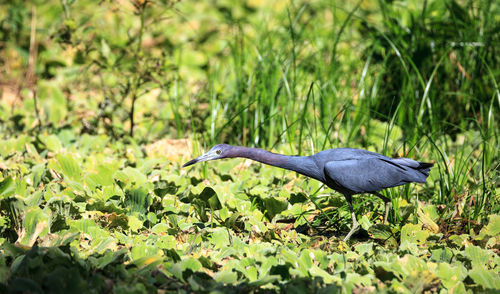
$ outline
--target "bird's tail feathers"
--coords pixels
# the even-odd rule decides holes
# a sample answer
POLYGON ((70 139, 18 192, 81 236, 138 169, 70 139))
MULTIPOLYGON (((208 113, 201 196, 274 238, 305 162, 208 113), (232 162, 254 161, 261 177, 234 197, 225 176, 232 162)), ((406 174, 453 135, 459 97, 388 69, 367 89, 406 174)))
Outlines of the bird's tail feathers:
POLYGON ((400 166, 400 167, 404 167, 408 171, 407 175, 410 176, 409 181, 419 182, 420 183, 424 183, 429 175, 430 169, 435 164, 429 163, 419 162, 411 159, 405 158, 398 158, 396 159, 392 159, 392 164, 396 164, 400 166))
POLYGON ((433 163, 429 163, 419 162, 419 166, 417 168, 418 171, 422 173, 427 177, 428 177, 431 167, 433 167, 434 164, 433 163))

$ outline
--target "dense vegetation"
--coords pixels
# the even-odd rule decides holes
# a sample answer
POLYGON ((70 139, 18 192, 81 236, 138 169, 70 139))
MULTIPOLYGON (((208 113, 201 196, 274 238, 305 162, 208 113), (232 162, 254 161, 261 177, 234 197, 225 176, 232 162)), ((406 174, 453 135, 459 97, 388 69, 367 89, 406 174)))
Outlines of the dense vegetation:
POLYGON ((500 109, 500 2, 491 0, 317 1, 187 1, 155 0, 85 1, 71 0, 27 1, 14 0, 0 5, 0 292, 25 293, 115 292, 120 293, 167 292, 357 292, 430 292, 451 293, 500 291, 499 117, 500 109), (354 198, 356 213, 363 229, 347 243, 341 241, 351 223, 347 204, 340 194, 295 173, 239 159, 212 162, 181 170, 183 162, 222 142, 264 148, 286 154, 309 155, 323 149, 348 146, 435 163, 426 184, 393 188, 383 192, 392 202, 388 226, 382 223, 384 204, 374 196, 361 195, 354 198))

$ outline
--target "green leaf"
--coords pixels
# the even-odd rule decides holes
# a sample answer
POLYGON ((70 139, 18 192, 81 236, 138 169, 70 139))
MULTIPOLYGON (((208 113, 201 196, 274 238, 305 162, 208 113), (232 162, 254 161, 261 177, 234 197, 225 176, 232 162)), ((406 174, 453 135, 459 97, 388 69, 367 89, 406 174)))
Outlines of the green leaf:
POLYGON ((98 186, 110 186, 114 184, 114 180, 113 175, 114 171, 110 168, 104 165, 101 165, 97 167, 97 172, 91 172, 85 175, 85 182, 86 182, 88 186, 93 187, 100 185, 98 186))
POLYGON ((365 254, 369 256, 369 255, 373 254, 373 243, 360 243, 355 246, 355 251, 359 253, 357 254, 363 255, 365 254))
POLYGON ((236 272, 231 271, 227 270, 223 270, 225 271, 220 271, 215 274, 214 277, 215 280, 220 283, 227 284, 231 284, 236 282, 238 277, 236 272))
POLYGON ((33 187, 38 187, 38 185, 45 174, 46 168, 45 164, 38 164, 34 166, 33 166, 31 170, 32 171, 31 175, 30 175, 33 187))
POLYGON ((359 221, 360 226, 365 230, 368 231, 372 225, 372 224, 369 219, 366 215, 363 215, 359 221))
POLYGON ((401 219, 403 223, 407 221, 407 220, 410 216, 415 210, 415 206, 411 204, 407 203, 406 205, 402 206, 399 207, 399 212, 401 219))
POLYGON ((24 217, 23 226, 25 233, 21 240, 19 240, 20 244, 28 246, 32 246, 36 241, 38 237, 42 237, 48 234, 49 230, 49 216, 38 207, 34 207, 29 209, 24 217))
POLYGON ((145 243, 137 242, 139 244, 133 244, 133 246, 131 250, 131 256, 133 261, 134 259, 134 263, 140 260, 141 267, 155 261, 158 256, 159 249, 155 246, 151 245, 145 243), (154 259, 149 261, 142 258, 149 258, 150 256, 154 259))
POLYGON ((493 253, 479 247, 478 246, 470 245, 465 248, 465 250, 464 255, 471 261, 472 265, 473 268, 478 267, 480 268, 486 265, 493 254, 493 253))
POLYGON ((126 167, 126 168, 120 171, 115 172, 114 177, 115 178, 125 183, 131 183, 135 184, 135 187, 141 187, 146 183, 148 182, 146 175, 145 175, 138 170, 138 169, 130 167, 126 167))
POLYGON ((148 212, 146 218, 147 221, 149 221, 149 223, 153 225, 157 223, 158 221, 156 214, 152 212, 148 212))
POLYGON ((390 226, 382 224, 377 224, 373 225, 369 228, 368 233, 372 238, 381 240, 392 246, 397 246, 397 242, 391 229, 390 226))
POLYGON ((462 234, 460 235, 453 235, 449 237, 449 239, 453 245, 454 245, 459 248, 461 248, 470 242, 468 240, 470 236, 467 234, 462 234))
POLYGON ((431 252, 431 260, 438 262, 442 262, 451 263, 454 257, 455 257, 453 252, 450 248, 446 247, 442 247, 444 248, 434 248, 430 250, 431 252))
POLYGON ((100 269, 102 269, 108 265, 123 257, 128 252, 127 248, 123 248, 118 251, 114 252, 110 251, 105 252, 102 257, 98 258, 96 263, 95 266, 100 269))
POLYGON ((266 210, 266 216, 267 216, 269 220, 271 220, 278 214, 287 209, 288 205, 288 201, 280 200, 274 197, 268 197, 270 198, 265 198, 263 199, 266 210))
POLYGON ((181 268, 182 266, 183 270, 190 269, 194 272, 201 270, 203 266, 202 265, 198 260, 194 258, 189 257, 181 261, 181 268))
POLYGON ((242 216, 242 213, 240 212, 236 212, 232 214, 231 215, 228 219, 226 219, 225 223, 224 223, 227 228, 232 229, 233 229, 236 224, 237 220, 242 216))
POLYGON ((143 227, 143 222, 136 217, 134 216, 130 216, 128 220, 128 225, 131 230, 135 232, 136 232, 143 227))
POLYGON ((16 186, 12 177, 7 177, 1 182, 0 183, 0 199, 4 199, 14 195, 16 186))
POLYGON ((208 204, 209 207, 214 210, 217 210, 222 208, 221 203, 220 203, 216 193, 215 190, 210 187, 204 187, 200 194, 198 196, 194 196, 197 198, 208 204))
POLYGON ((436 273, 436 276, 440 278, 441 282, 445 288, 450 289, 457 286, 457 284, 462 282, 467 276, 467 271, 465 267, 460 264, 456 266, 453 266, 447 263, 439 263, 436 273))
POLYGON ((423 245, 427 239, 430 234, 428 230, 422 230, 421 224, 407 224, 402 227, 401 232, 401 239, 400 250, 408 250, 411 252, 415 252, 418 250, 417 246, 423 245))
POLYGON ((168 249, 175 249, 178 243, 174 236, 170 235, 164 235, 160 237, 160 239, 154 244, 159 247, 157 248, 168 249))
POLYGON ((428 205, 424 207, 423 208, 420 204, 417 210, 417 213, 419 221, 423 224, 425 228, 429 229, 430 231, 434 233, 438 233, 439 231, 439 226, 435 223, 433 219, 435 219, 439 216, 437 213, 437 209, 432 205, 428 205))
POLYGON ((253 265, 249 265, 251 266, 246 266, 244 271, 243 272, 247 279, 251 282, 257 281, 258 277, 258 272, 255 266, 253 265))
POLYGON ((127 191, 125 197, 125 204, 128 208, 131 214, 137 213, 143 219, 145 219, 148 209, 152 202, 152 200, 148 193, 148 191, 144 188, 136 188, 131 191, 127 191))
POLYGON ((71 180, 76 181, 80 181, 81 179, 81 170, 79 166, 79 165, 74 158, 74 155, 70 154, 64 154, 60 153, 56 155, 56 159, 59 164, 60 168, 60 172, 66 177, 71 180))
POLYGON ((486 230, 490 236, 496 236, 500 234, 500 215, 494 214, 496 215, 490 215, 489 218, 489 222, 487 226, 486 225, 486 230))
POLYGON ((97 225, 94 220, 90 219, 79 219, 77 220, 68 220, 68 223, 73 230, 78 230, 76 231, 81 232, 89 237, 91 240, 99 242, 101 240, 107 238, 110 234, 106 230, 102 229, 98 226, 97 225))
POLYGON ((256 185, 258 186, 254 186, 249 192, 251 195, 264 197, 268 193, 268 189, 263 185, 256 185))
POLYGON ((482 268, 475 268, 470 271, 469 270, 469 275, 474 281, 476 283, 482 286, 483 288, 488 289, 500 290, 500 280, 498 275, 499 274, 492 271, 482 268))
POLYGON ((215 245, 215 248, 220 249, 225 247, 229 245, 230 244, 229 240, 229 236, 228 232, 226 228, 215 228, 212 233, 212 234, 210 238, 210 242, 215 245))
POLYGON ((169 226, 167 224, 163 223, 159 223, 155 225, 151 228, 152 233, 159 235, 165 234, 169 228, 169 226))
POLYGON ((42 142, 44 143, 48 150, 55 152, 57 152, 61 150, 62 148, 62 144, 57 136, 52 134, 53 135, 43 136, 40 137, 42 142))
POLYGON ((313 265, 309 268, 309 272, 313 277, 315 276, 317 276, 322 277, 325 283, 330 283, 334 282, 335 278, 335 277, 329 274, 329 273, 315 265, 313 265))
POLYGON ((478 237, 475 239, 480 240, 481 240, 487 236, 495 237, 500 235, 500 215, 495 214, 489 216, 489 220, 488 225, 483 227, 480 232, 478 237))
POLYGON ((398 293, 405 293, 410 294, 412 293, 404 284, 399 281, 395 280, 393 280, 391 286, 391 292, 398 293))
MULTIPOLYGON (((281 280, 281 277, 278 275, 268 275, 270 276, 266 276, 259 279, 256 279, 252 281, 249 283, 247 284, 251 287, 260 287, 266 285, 273 284, 281 280)), ((254 269, 254 267, 251 268, 254 269)))

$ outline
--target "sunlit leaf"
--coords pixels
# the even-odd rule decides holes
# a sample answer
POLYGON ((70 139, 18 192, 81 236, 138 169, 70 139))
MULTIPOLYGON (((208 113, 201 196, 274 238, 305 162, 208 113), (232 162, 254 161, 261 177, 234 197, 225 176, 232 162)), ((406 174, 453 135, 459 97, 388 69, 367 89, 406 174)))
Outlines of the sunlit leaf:
POLYGON ((483 227, 478 236, 477 239, 482 240, 485 236, 498 237, 500 234, 500 215, 495 214, 489 216, 489 221, 487 226, 483 227))
POLYGON ((485 289, 500 290, 500 279, 498 279, 498 272, 496 273, 492 271, 482 268, 474 268, 469 272, 469 276, 474 280, 474 282, 480 285, 485 289))
POLYGON ((415 225, 413 224, 405 224, 401 230, 400 250, 409 250, 410 252, 414 252, 417 250, 418 246, 423 245, 430 234, 429 231, 422 229, 420 224, 415 225))
POLYGON ((126 168, 120 171, 115 172, 114 177, 114 178, 126 183, 131 183, 135 184, 136 187, 139 187, 143 185, 147 182, 147 177, 137 169, 130 167, 126 167, 126 168))
POLYGON ((165 236, 161 236, 159 240, 157 241, 155 245, 163 249, 174 249, 176 248, 178 243, 174 236, 170 235, 163 235, 165 236))
POLYGON ((226 228, 217 228, 213 230, 211 237, 211 243, 215 245, 215 248, 222 248, 229 245, 230 244, 229 240, 229 236, 228 232, 226 228))
POLYGON ((143 222, 136 217, 134 216, 130 216, 128 221, 128 225, 131 230, 136 232, 137 231, 143 227, 143 222))
POLYGON ((450 289, 456 286, 457 284, 462 282, 467 276, 467 271, 464 267, 460 265, 456 266, 452 266, 447 263, 440 263, 437 268, 436 275, 440 278, 441 282, 445 288, 450 289))
POLYGON ((230 284, 236 282, 238 277, 236 273, 232 271, 226 271, 228 270, 224 271, 220 271, 218 272, 214 275, 214 279, 219 282, 225 284, 230 284))
POLYGON ((39 207, 35 207, 29 209, 26 214, 23 223, 24 234, 19 241, 22 244, 28 246, 32 246, 36 241, 38 237, 42 237, 48 234, 49 230, 49 216, 43 211, 39 207))
POLYGON ((56 158, 58 162, 61 169, 60 170, 64 176, 71 180, 78 181, 81 179, 81 172, 82 172, 79 165, 77 161, 75 160, 73 155, 69 154, 57 153, 56 158))
POLYGON ((9 197, 13 195, 15 191, 15 185, 14 181, 11 177, 7 177, 1 182, 0 183, 0 196, 1 198, 5 198, 9 197))
POLYGON ((423 225, 424 227, 428 229, 432 232, 434 233, 438 233, 439 231, 439 226, 435 223, 433 219, 437 219, 435 218, 438 217, 435 207, 436 206, 428 205, 424 207, 423 208, 420 204, 417 210, 417 212, 419 220, 423 225))
POLYGON ((478 268, 482 267, 487 264, 489 260, 493 253, 489 251, 473 245, 470 245, 465 248, 464 255, 471 261, 473 268, 478 267, 478 268))
POLYGON ((62 149, 62 144, 57 136, 52 134, 52 135, 45 136, 41 137, 42 142, 46 145, 47 149, 52 151, 56 152, 62 149))

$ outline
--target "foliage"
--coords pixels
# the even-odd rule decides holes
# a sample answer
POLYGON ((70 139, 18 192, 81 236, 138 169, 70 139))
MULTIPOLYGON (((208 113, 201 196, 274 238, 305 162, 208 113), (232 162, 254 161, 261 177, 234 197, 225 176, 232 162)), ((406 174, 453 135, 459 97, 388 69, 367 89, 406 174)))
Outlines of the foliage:
POLYGON ((11 1, 0 8, 0 292, 114 292, 121 293, 166 292, 413 292, 498 292, 500 235, 498 114, 500 109, 499 75, 500 7, 495 1, 361 1, 357 3, 321 1, 213 1, 99 1, 89 5, 84 1, 69 0, 38 2, 11 1), (350 227, 350 214, 343 196, 295 173, 237 159, 198 165, 184 170, 179 165, 212 144, 221 142, 263 147, 285 154, 311 154, 321 149, 349 146, 436 163, 426 184, 394 188, 383 192, 392 202, 388 225, 383 223, 384 204, 373 195, 354 196, 354 207, 363 231, 347 244, 340 241, 350 227))

